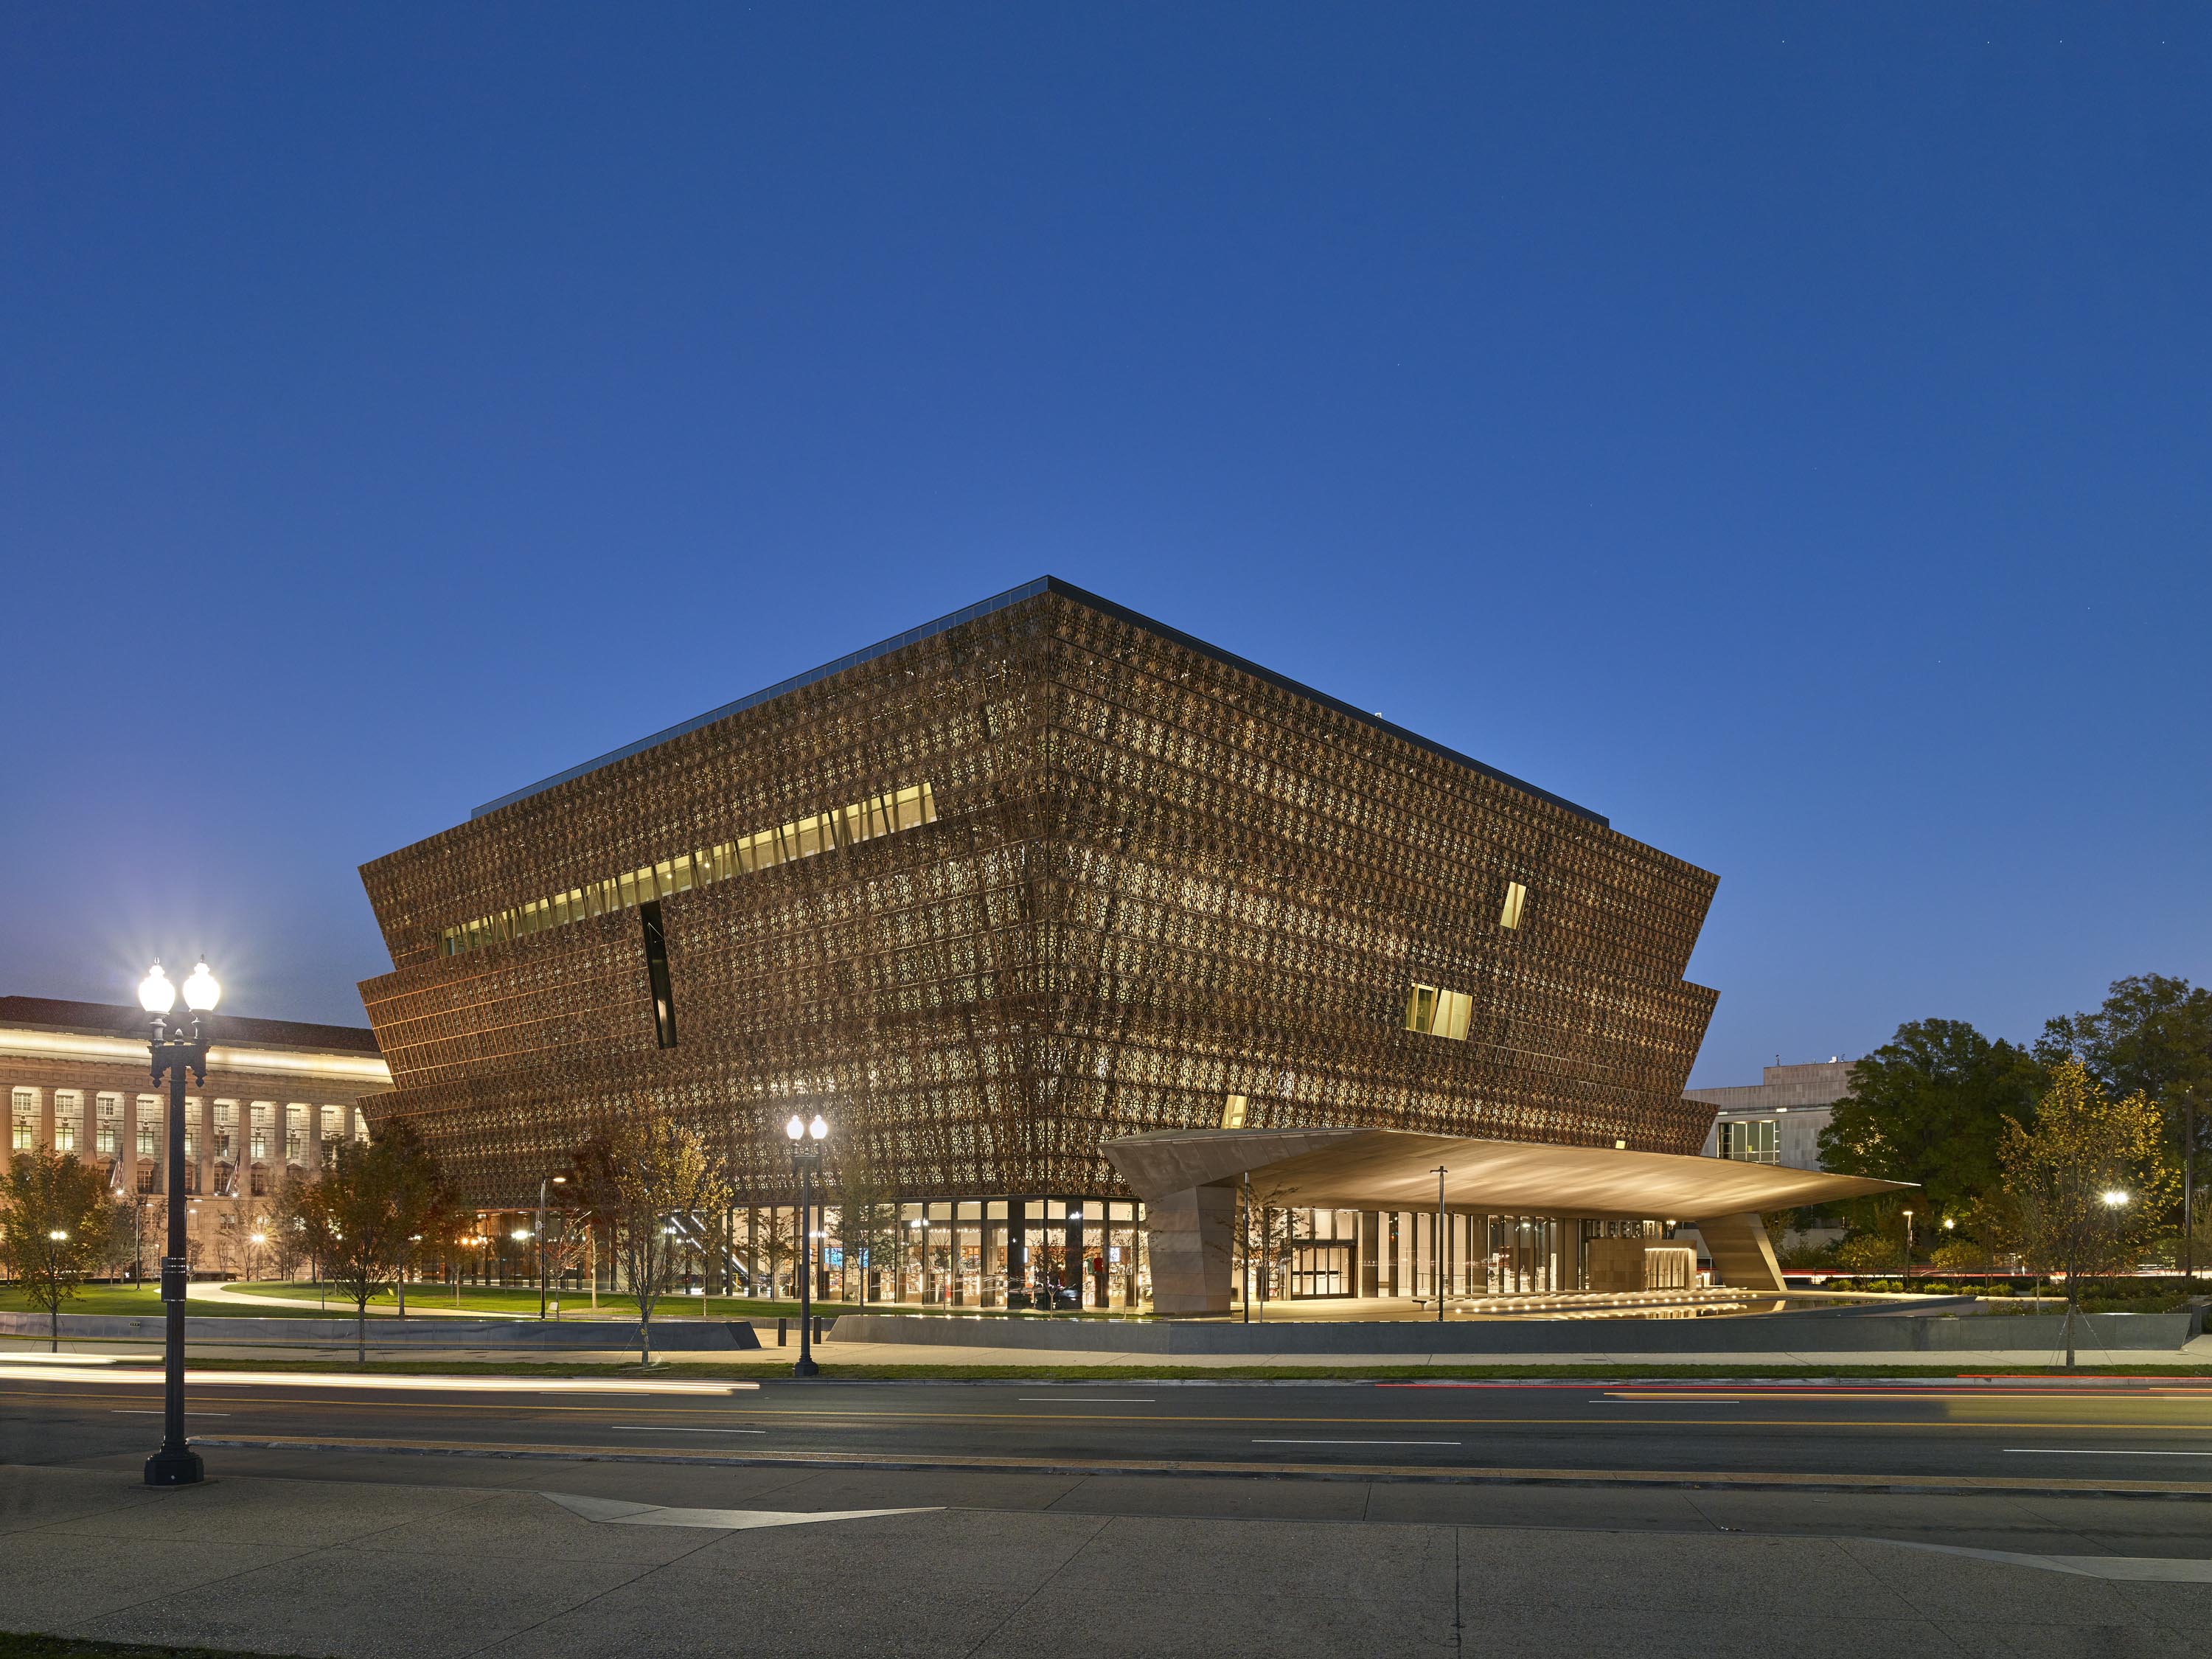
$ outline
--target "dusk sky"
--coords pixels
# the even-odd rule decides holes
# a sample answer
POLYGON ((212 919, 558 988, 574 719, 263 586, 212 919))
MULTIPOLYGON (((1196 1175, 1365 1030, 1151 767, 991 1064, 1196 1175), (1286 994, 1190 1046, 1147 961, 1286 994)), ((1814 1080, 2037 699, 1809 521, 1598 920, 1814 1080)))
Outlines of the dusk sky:
POLYGON ((356 981, 388 968, 355 869, 515 787, 1040 574, 1054 573, 1567 796, 1722 880, 1690 976, 1722 994, 1695 1083, 1755 1082, 1761 1063, 1864 1053, 1905 1019, 1947 1015, 2019 1038, 2142 970, 2212 978, 2206 638, 2212 483, 2212 15, 2200 5, 1294 6, 31 6, 0 9, 0 992, 125 1002, 149 954, 210 953, 236 1012, 363 1024, 356 981))

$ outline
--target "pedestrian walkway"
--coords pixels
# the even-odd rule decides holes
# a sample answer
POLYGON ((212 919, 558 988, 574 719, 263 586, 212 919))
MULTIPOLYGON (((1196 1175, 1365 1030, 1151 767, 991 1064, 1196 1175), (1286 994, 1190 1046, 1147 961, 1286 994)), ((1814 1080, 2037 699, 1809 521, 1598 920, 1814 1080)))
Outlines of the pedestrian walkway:
MULTIPOLYGON (((1981 1524, 1901 1540, 1790 1528, 1806 1500, 1778 1494, 1529 1494, 1252 1482, 891 1475, 768 1469, 650 1470, 581 1463, 433 1469, 404 1483, 360 1468, 334 1479, 228 1471, 203 1486, 155 1492, 122 1466, 0 1467, 0 1603, 6 1626, 94 1639, 372 1659, 566 1659, 583 1656, 874 1656, 1028 1659, 1384 1654, 1434 1659, 1478 1650, 1767 1659, 1777 1652, 1888 1659, 1898 1654, 2124 1652, 2146 1659, 2197 1659, 2212 1610, 2203 1543, 2160 1533, 2109 1542, 2015 1501, 1924 1511, 1917 1532, 1969 1514, 1981 1524)), ((1875 1496, 1854 1516, 1908 1516, 1898 1500, 1875 1496)), ((2134 1504, 2147 1527, 2171 1522, 2183 1505, 2134 1504)), ((2122 1506, 2081 1509, 2088 1529, 2122 1506)))

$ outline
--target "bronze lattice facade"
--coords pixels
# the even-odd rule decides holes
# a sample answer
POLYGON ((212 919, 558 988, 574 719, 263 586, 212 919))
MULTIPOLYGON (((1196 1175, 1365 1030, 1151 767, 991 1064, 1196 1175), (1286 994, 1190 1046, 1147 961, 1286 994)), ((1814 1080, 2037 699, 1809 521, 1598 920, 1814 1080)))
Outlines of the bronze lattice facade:
POLYGON ((1716 995, 1682 979, 1716 878, 1611 830, 1602 818, 1066 585, 1046 578, 482 810, 467 823, 365 866, 362 873, 395 966, 362 990, 396 1088, 374 1115, 412 1118, 477 1203, 523 1205, 599 1117, 655 1100, 708 1130, 750 1194, 769 1202, 790 1187, 781 1126, 794 1108, 832 1115, 842 1149, 907 1197, 1042 1194, 1126 1196, 1098 1149, 1104 1139, 1153 1128, 1243 1125, 1366 1127, 1695 1153, 1711 1114, 1680 1097, 1716 995))

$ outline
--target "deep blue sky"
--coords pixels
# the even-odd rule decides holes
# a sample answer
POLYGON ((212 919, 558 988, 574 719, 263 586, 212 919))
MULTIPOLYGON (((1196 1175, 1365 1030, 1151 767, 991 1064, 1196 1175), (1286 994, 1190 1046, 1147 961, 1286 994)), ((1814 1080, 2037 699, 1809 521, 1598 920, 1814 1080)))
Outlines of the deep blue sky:
POLYGON ((386 965, 354 869, 507 790, 1042 572, 1060 574, 1529 778, 1723 878, 1692 975, 1723 993, 1696 1081, 1753 1081, 1762 1061, 1862 1053, 1907 1018, 1944 1014, 2020 1036, 2135 970, 2210 976, 2206 651, 2212 320, 2212 19, 2201 6, 1294 6, 7 7, 0 27, 0 990, 125 1000, 148 951, 212 952, 241 1012, 358 1021, 354 981, 386 965))

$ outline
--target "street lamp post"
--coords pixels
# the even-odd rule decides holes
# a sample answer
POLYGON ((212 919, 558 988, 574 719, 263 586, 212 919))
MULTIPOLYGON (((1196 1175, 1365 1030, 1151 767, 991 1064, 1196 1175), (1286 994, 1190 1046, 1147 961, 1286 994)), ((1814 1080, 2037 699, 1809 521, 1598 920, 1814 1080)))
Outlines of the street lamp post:
POLYGON ((163 1441, 161 1449, 144 1463, 144 1483, 159 1486, 191 1485, 205 1479, 203 1461, 187 1442, 184 1418, 185 1305, 188 1279, 185 1206, 182 1203, 185 1169, 185 1097, 188 1073, 204 1085, 209 1032, 203 1025, 219 1001, 220 986, 202 959, 183 985, 190 1024, 171 1036, 166 1019, 174 1005, 177 991, 157 961, 138 988, 140 1003, 150 1018, 149 1048, 152 1079, 158 1086, 166 1075, 169 1083, 165 1170, 167 1248, 161 1263, 161 1291, 165 1316, 163 1441))
POLYGON ((1445 1261, 1444 1233, 1446 1222, 1445 1202, 1445 1180, 1448 1171, 1447 1166, 1437 1166, 1434 1171, 1438 1176, 1438 1199, 1434 1249, 1435 1268, 1434 1273, 1437 1306, 1437 1322, 1442 1324, 1445 1320, 1445 1261))
POLYGON ((550 1175, 542 1179, 537 1212, 537 1233, 538 1277, 540 1293, 540 1321, 544 1321, 547 1315, 545 1227, 548 1184, 567 1184, 565 1175, 550 1175))
POLYGON ((804 1377, 818 1376, 818 1367, 811 1356, 811 1319, 812 1255, 810 1214, 812 1180, 820 1170, 823 1142, 830 1130, 825 1120, 817 1112, 809 1123, 793 1114, 786 1125, 794 1169, 800 1177, 799 1241, 801 1247, 800 1316, 801 1352, 793 1367, 793 1376, 804 1377))
POLYGON ((1909 1282, 1912 1267, 1914 1232, 1914 1211, 1909 1207, 1901 1211, 1905 1224, 1905 1247, 1904 1275, 1905 1288, 1909 1291, 1909 1282))

